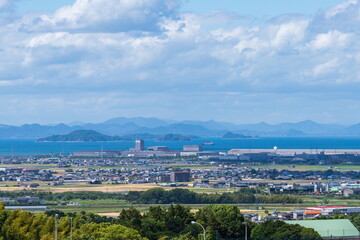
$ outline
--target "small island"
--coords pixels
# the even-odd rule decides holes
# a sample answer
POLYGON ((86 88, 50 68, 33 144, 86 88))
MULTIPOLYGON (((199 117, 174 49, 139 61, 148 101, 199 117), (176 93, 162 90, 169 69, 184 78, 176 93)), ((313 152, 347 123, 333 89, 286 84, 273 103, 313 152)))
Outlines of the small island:
POLYGON ((199 139, 199 137, 191 135, 172 134, 165 134, 167 135, 162 135, 157 137, 156 140, 159 141, 190 141, 195 139, 199 139))
POLYGON ((246 139, 253 138, 252 136, 248 136, 246 135, 240 134, 229 132, 225 134, 225 136, 224 134, 222 138, 227 139, 246 139))

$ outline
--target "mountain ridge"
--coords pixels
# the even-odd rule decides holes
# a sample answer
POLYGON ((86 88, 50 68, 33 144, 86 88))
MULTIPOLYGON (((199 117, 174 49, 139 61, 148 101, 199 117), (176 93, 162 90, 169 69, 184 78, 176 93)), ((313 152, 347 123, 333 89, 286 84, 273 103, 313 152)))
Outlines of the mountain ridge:
POLYGON ((228 132, 249 136, 266 137, 309 137, 354 136, 360 136, 360 123, 351 125, 329 124, 322 124, 311 120, 307 120, 293 123, 286 122, 277 124, 270 124, 265 122, 261 122, 252 124, 238 124, 223 122, 218 122, 213 120, 205 121, 187 120, 181 121, 165 120, 154 118, 146 118, 142 117, 134 118, 126 118, 120 117, 110 119, 106 121, 98 123, 86 123, 82 125, 73 126, 62 123, 47 125, 43 125, 35 123, 18 126, 13 126, 5 124, 0 124, 0 139, 36 139, 43 138, 48 136, 68 134, 73 131, 78 130, 92 130, 110 136, 120 136, 130 134, 146 134, 159 135, 170 134, 193 135, 201 137, 221 137, 228 132))

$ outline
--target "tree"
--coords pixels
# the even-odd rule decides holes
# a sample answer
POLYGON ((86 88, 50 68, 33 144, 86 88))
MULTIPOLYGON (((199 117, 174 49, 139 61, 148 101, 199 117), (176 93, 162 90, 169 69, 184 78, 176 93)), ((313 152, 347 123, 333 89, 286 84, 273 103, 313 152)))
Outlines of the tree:
POLYGON ((88 223, 83 225, 78 229, 74 232, 73 237, 74 240, 144 240, 139 233, 135 230, 118 224, 102 223, 98 224, 94 223, 88 223))
POLYGON ((244 219, 243 215, 241 214, 239 210, 236 206, 228 205, 209 205, 199 210, 196 214, 196 220, 203 224, 205 228, 210 228, 210 230, 217 231, 222 238, 243 238, 245 230, 243 225, 244 219))
POLYGON ((188 233, 181 235, 178 237, 171 239, 174 240, 196 240, 196 239, 189 231, 188 233))
POLYGON ((152 188, 154 189, 150 189, 142 193, 141 193, 139 201, 142 203, 162 204, 166 204, 170 202, 167 201, 167 191, 162 188, 152 188))
POLYGON ((266 221, 266 222, 259 224, 252 229, 251 234, 251 238, 254 240, 322 240, 321 236, 313 229, 303 227, 297 224, 288 224, 282 221, 266 221))
POLYGON ((138 230, 142 229, 141 228, 142 216, 139 210, 136 209, 132 207, 133 208, 131 208, 127 210, 123 209, 120 214, 118 222, 123 225, 138 230))
POLYGON ((166 228, 166 226, 164 222, 148 216, 144 218, 142 222, 142 226, 141 231, 142 235, 150 239, 151 240, 155 240, 159 239, 159 238, 167 235, 166 228))

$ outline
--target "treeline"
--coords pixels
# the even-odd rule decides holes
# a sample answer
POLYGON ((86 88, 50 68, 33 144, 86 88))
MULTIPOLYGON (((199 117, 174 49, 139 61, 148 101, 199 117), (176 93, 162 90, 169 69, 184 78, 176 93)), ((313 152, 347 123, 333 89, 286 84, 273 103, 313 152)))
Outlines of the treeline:
POLYGON ((29 196, 36 197, 49 201, 71 201, 76 199, 87 200, 99 200, 108 199, 125 200, 125 194, 114 193, 96 192, 92 191, 74 192, 68 191, 70 192, 55 193, 42 191, 30 190, 32 191, 26 190, 20 191, 0 191, 0 197, 9 197, 13 199, 19 197, 29 196))
POLYGON ((0 240, 53 240, 55 237, 55 215, 57 215, 58 239, 63 240, 176 240, 194 240, 203 238, 203 229, 198 225, 199 223, 205 228, 207 240, 224 239, 237 239, 241 240, 245 238, 245 229, 244 222, 247 222, 247 238, 255 240, 321 240, 319 234, 312 229, 305 228, 298 225, 290 225, 280 221, 257 224, 247 221, 236 206, 228 205, 209 205, 201 209, 197 212, 193 213, 190 208, 180 205, 171 205, 167 208, 163 208, 159 206, 151 206, 147 212, 142 214, 139 210, 132 208, 121 211, 118 219, 108 218, 85 212, 77 213, 64 213, 60 211, 50 211, 34 214, 20 210, 14 211, 4 210, 0 205, 0 240), (197 224, 193 224, 193 220, 197 224))
POLYGON ((65 240, 73 239, 74 240, 96 239, 109 240, 145 240, 146 238, 142 237, 140 233, 134 229, 129 228, 119 224, 112 223, 110 219, 90 213, 72 213, 66 214, 62 212, 55 212, 53 211, 42 213, 33 214, 26 211, 16 210, 11 211, 7 210, 3 210, 3 206, 0 206, 0 240, 51 240, 55 239, 55 213, 59 213, 59 216, 57 220, 58 230, 58 239, 65 240))
POLYGON ((169 204, 173 203, 186 204, 225 204, 248 203, 280 203, 284 204, 291 203, 302 203, 302 198, 298 196, 288 195, 268 195, 256 194, 255 189, 246 188, 242 188, 232 193, 211 194, 201 193, 196 193, 187 189, 178 188, 167 191, 162 188, 154 188, 146 191, 132 191, 127 194, 96 192, 87 191, 89 192, 69 192, 57 193, 34 191, 0 192, 0 197, 9 197, 14 198, 22 196, 36 196, 48 201, 70 201, 79 199, 84 200, 100 200, 105 199, 126 200, 132 203, 147 204, 169 204))
POLYGON ((126 196, 126 200, 134 203, 149 204, 169 204, 173 203, 186 204, 225 204, 248 203, 301 203, 304 201, 301 197, 290 195, 259 195, 255 194, 255 190, 248 188, 242 188, 232 193, 211 194, 201 193, 196 193, 191 191, 187 189, 175 189, 167 191, 162 188, 154 188, 143 192, 131 192, 126 196))

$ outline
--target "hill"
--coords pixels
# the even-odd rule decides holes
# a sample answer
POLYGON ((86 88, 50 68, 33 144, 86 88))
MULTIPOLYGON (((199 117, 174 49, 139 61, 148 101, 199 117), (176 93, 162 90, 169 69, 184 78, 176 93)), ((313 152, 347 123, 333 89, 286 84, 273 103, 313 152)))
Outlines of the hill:
POLYGON ((223 138, 228 139, 241 139, 252 138, 251 136, 247 136, 247 135, 240 134, 229 132, 227 133, 224 135, 223 134, 223 138))
POLYGON ((200 137, 190 135, 192 136, 187 136, 179 134, 174 134, 154 135, 145 133, 141 134, 130 134, 119 137, 120 136, 108 136, 92 130, 77 130, 65 135, 54 135, 47 137, 38 139, 37 141, 42 142, 94 142, 117 141, 132 141, 138 139, 150 139, 160 141, 189 141, 200 137))
POLYGON ((107 141, 117 141, 122 140, 120 137, 116 136, 109 136, 90 130, 77 130, 65 135, 53 135, 49 137, 43 138, 38 139, 38 141, 43 142, 65 142, 69 141, 78 142, 86 142, 107 141))

